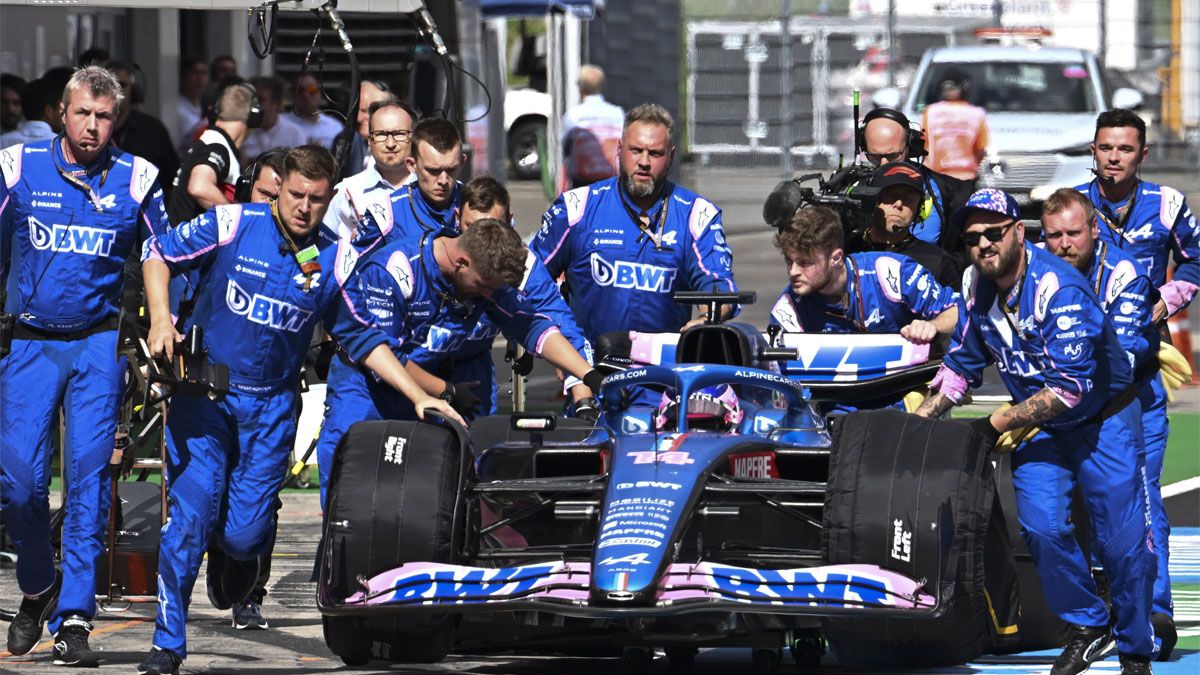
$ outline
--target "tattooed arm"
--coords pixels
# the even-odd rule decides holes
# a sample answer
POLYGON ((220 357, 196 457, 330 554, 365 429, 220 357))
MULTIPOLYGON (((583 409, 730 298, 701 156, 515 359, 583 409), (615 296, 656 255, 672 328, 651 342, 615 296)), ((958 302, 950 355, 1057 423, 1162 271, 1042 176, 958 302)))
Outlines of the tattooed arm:
POLYGON ((952 399, 945 395, 939 392, 933 392, 920 405, 914 414, 925 417, 936 418, 942 415, 955 405, 952 399))
POLYGON ((1002 433, 1017 428, 1038 426, 1068 410, 1069 406, 1059 398, 1055 392, 1047 388, 1043 388, 1031 397, 1012 407, 991 415, 990 420, 994 428, 1002 433))

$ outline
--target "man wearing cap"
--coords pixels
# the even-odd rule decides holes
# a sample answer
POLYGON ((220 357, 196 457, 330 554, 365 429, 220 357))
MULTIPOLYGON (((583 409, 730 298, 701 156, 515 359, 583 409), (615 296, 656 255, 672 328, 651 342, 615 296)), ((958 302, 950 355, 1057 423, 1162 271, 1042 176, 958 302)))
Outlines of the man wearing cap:
POLYGON ((850 246, 851 252, 882 251, 908 256, 932 273, 939 284, 957 290, 961 280, 961 271, 954 257, 936 245, 920 240, 913 235, 913 228, 928 215, 924 191, 924 182, 917 166, 908 162, 893 162, 881 166, 872 176, 871 185, 880 189, 870 229, 855 234, 850 246))
POLYGON ((970 85, 966 74, 959 70, 953 69, 942 78, 941 89, 942 100, 927 107, 922 114, 922 126, 925 131, 925 139, 928 156, 926 163, 933 171, 945 174, 973 185, 977 177, 978 167, 986 152, 989 136, 985 110, 968 102, 964 97, 970 85))
POLYGON ((957 217, 972 265, 964 274, 960 311, 951 346, 917 415, 938 417, 960 402, 968 387, 980 385, 983 369, 994 363, 1016 404, 971 422, 992 445, 1004 433, 1037 426, 1041 429, 1013 455, 1013 479, 1022 534, 1031 553, 1050 607, 1073 628, 1068 644, 1053 666, 1050 675, 1077 675, 1106 653, 1114 639, 1107 612, 1071 526, 1071 495, 1078 486, 1084 493, 1099 554, 1110 577, 1116 636, 1122 675, 1148 674, 1155 646, 1149 618, 1155 570, 1145 484, 1141 414, 1130 361, 1091 286, 1075 269, 1049 252, 1025 242, 1015 199, 1000 190, 977 190, 957 217))
POLYGON ((1162 500, 1160 481, 1168 436, 1167 397, 1163 381, 1157 376, 1160 341, 1158 329, 1151 316, 1158 294, 1142 266, 1132 255, 1099 238, 1093 207, 1086 196, 1070 188, 1061 188, 1050 195, 1043 205, 1043 239, 1048 250, 1069 263, 1082 274, 1098 297, 1133 366, 1141 406, 1146 469, 1145 476, 1152 520, 1151 528, 1157 565, 1151 621, 1160 646, 1158 660, 1167 661, 1178 638, 1171 613, 1173 607, 1168 566, 1169 524, 1162 500))

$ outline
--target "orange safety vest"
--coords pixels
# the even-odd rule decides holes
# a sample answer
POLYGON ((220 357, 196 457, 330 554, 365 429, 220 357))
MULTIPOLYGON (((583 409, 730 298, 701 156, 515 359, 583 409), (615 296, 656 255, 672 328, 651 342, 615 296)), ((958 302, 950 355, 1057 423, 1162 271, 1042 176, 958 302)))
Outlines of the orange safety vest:
POLYGON ((979 162, 983 157, 989 141, 985 109, 963 101, 943 101, 931 105, 923 111, 922 122, 926 137, 926 148, 928 155, 925 164, 932 170, 965 180, 971 181, 976 180, 979 162))

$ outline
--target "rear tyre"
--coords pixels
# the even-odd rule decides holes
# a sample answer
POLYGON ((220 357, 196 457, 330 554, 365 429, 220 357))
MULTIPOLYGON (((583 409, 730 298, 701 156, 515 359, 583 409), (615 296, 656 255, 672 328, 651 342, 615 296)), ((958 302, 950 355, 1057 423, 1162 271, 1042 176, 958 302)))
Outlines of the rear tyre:
POLYGON ((508 137, 508 148, 509 158, 515 177, 521 180, 535 180, 541 176, 541 158, 539 152, 539 134, 544 138, 546 131, 546 124, 544 120, 532 119, 527 119, 516 124, 510 131, 508 137))
POLYGON ((892 409, 851 413, 836 423, 825 504, 823 542, 825 558, 829 564, 876 564, 916 579, 941 580, 941 588, 928 587, 926 591, 948 603, 940 617, 931 619, 840 618, 823 620, 823 631, 837 660, 846 666, 885 669, 955 666, 980 656, 988 646, 991 634, 984 592, 984 546, 994 493, 992 466, 981 438, 966 423, 922 418, 892 409))
POLYGON ((778 671, 780 665, 782 661, 782 650, 777 648, 756 648, 752 650, 752 658, 754 665, 755 672, 759 675, 775 675, 778 671))
MULTIPOLYGON (((370 577, 408 562, 456 563, 463 544, 467 509, 460 493, 468 462, 464 462, 464 449, 455 432, 444 427, 416 422, 385 421, 358 423, 349 430, 336 451, 329 491, 325 539, 326 547, 318 593, 321 599, 339 602, 359 590, 358 577, 370 577)), ((408 663, 432 663, 442 660, 454 646, 456 619, 447 615, 375 617, 327 617, 324 636, 332 651, 344 660, 359 662, 365 657, 408 663)))

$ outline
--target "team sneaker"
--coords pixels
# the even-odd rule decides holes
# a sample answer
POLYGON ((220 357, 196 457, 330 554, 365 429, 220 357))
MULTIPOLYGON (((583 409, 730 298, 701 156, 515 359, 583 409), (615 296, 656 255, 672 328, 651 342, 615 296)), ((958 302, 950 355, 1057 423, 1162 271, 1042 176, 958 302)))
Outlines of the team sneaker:
POLYGON ((265 630, 269 628, 269 624, 261 612, 260 603, 253 597, 248 597, 232 609, 232 627, 239 630, 265 630))
POLYGON ((1168 661, 1177 642, 1178 637, 1177 632, 1172 616, 1164 613, 1152 613, 1151 618, 1151 623, 1155 637, 1159 640, 1160 644, 1158 653, 1155 660, 1162 662, 1168 661))
POLYGON ((172 651, 153 647, 146 658, 138 666, 138 675, 177 675, 183 660, 172 651))
POLYGON ((54 636, 53 657, 53 664, 64 666, 94 668, 99 666, 99 660, 97 654, 89 647, 88 638, 93 628, 92 624, 80 615, 72 614, 66 618, 54 636))
POLYGON ((1152 670, 1149 656, 1119 654, 1119 660, 1121 668, 1120 675, 1152 675, 1152 670))
POLYGON ((1096 627, 1074 626, 1071 636, 1061 655, 1057 658, 1050 671, 1051 675, 1076 675, 1087 670, 1093 662, 1103 657, 1112 647, 1114 643, 1111 630, 1108 626, 1096 627))
POLYGON ((45 622, 56 606, 62 582, 62 574, 56 571, 55 579, 50 588, 37 596, 24 598, 17 613, 11 621, 7 635, 7 649, 13 655, 23 655, 29 653, 37 644, 41 637, 45 622))

